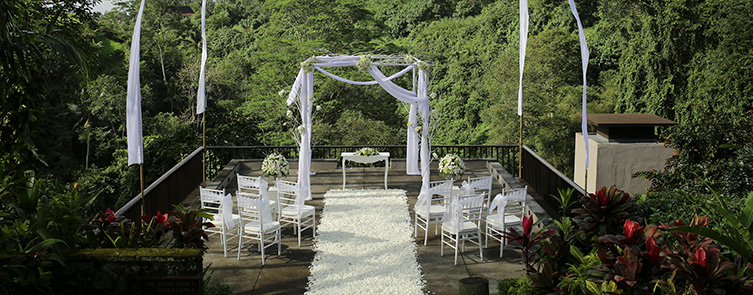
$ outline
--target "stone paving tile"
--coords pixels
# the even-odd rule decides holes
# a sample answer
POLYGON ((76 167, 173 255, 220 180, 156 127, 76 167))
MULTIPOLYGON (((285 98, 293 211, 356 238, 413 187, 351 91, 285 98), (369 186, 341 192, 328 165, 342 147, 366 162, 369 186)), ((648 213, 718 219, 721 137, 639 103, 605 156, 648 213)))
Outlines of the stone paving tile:
MULTIPOLYGON (((268 248, 271 253, 266 255, 266 265, 261 266, 261 256, 256 246, 244 247, 241 253, 241 261, 237 260, 237 239, 231 240, 228 250, 228 258, 223 257, 222 248, 217 235, 210 237, 209 249, 204 258, 204 267, 211 264, 210 271, 214 271, 212 281, 230 285, 233 294, 301 294, 305 292, 309 269, 314 253, 311 249, 313 238, 310 230, 304 231, 301 248, 297 244, 297 240, 292 229, 286 228, 282 234, 282 255, 276 255, 276 247, 268 248)), ((469 276, 480 276, 489 280, 490 294, 496 294, 496 284, 501 279, 518 277, 524 273, 521 256, 518 250, 508 246, 505 250, 504 258, 499 258, 499 243, 489 241, 489 247, 484 249, 484 261, 480 259, 477 245, 466 244, 466 250, 459 258, 459 265, 455 266, 453 249, 446 247, 444 257, 440 256, 440 236, 435 234, 432 226, 429 235, 428 246, 423 246, 423 232, 419 230, 418 245, 418 257, 426 283, 425 293, 430 294, 457 294, 459 280, 469 276)), ((306 203, 317 207, 317 222, 325 201, 322 197, 326 191, 332 189, 342 189, 342 172, 339 168, 319 171, 311 177, 313 200, 306 203)), ((362 168, 347 168, 347 189, 383 189, 384 168, 362 168)), ((420 176, 407 176, 404 170, 390 169, 388 184, 389 188, 398 188, 406 190, 411 211, 420 187, 420 176)), ((488 175, 488 170, 482 166, 469 163, 465 178, 488 175)), ((196 206, 198 202, 198 189, 188 197, 183 204, 196 206)), ((259 175, 260 171, 241 171, 241 175, 259 175)), ((501 185, 495 183, 492 191, 493 195, 501 191, 501 185)), ((229 194, 234 192, 234 182, 226 190, 229 194)), ((439 176, 435 175, 431 180, 439 180, 439 176)), ((291 175, 295 175, 295 171, 291 171, 291 175)))

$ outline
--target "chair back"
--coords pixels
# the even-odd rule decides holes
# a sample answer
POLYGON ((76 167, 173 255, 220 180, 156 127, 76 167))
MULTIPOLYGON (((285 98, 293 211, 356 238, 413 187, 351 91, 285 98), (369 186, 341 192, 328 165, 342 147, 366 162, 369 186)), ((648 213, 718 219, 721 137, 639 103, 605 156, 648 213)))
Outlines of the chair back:
POLYGON ((261 177, 256 177, 241 175, 239 172, 236 176, 237 184, 237 188, 239 192, 259 193, 260 183, 262 181, 261 177))
POLYGON ((490 202, 493 180, 492 176, 485 176, 483 177, 468 178, 467 182, 473 191, 474 194, 486 193, 485 204, 488 208, 490 202))
POLYGON ((255 193, 260 195, 264 198, 268 198, 268 185, 267 181, 260 177, 254 177, 237 174, 237 191, 240 192, 255 193))
POLYGON ((224 190, 218 190, 203 188, 200 187, 200 199, 201 203, 200 206, 202 209, 206 209, 208 213, 215 215, 221 215, 221 206, 222 200, 225 195, 224 190))
POLYGON ((470 221, 475 223, 478 228, 483 208, 484 194, 473 196, 461 196, 453 199, 449 206, 447 206, 444 216, 442 218, 443 227, 446 226, 453 229, 455 232, 459 232, 460 228, 464 221, 470 221))
POLYGON ((271 214, 269 206, 269 200, 262 199, 260 195, 251 193, 238 192, 237 196, 238 210, 241 222, 241 224, 251 221, 258 221, 262 232, 264 231, 264 228, 275 221, 271 214))
POLYGON ((440 200, 444 203, 448 203, 452 195, 452 191, 453 181, 451 180, 442 180, 440 181, 433 181, 429 183, 429 191, 432 197, 432 201, 440 200))
POLYGON ((467 196, 459 196, 458 199, 463 209, 463 219, 479 224, 483 214, 483 210, 486 198, 485 193, 480 193, 482 194, 467 196))
POLYGON ((523 188, 515 189, 503 191, 505 200, 504 205, 499 207, 497 213, 499 215, 513 215, 518 217, 521 221, 526 211, 527 205, 527 185, 523 188))
POLYGON ((281 209, 287 206, 296 206, 300 215, 300 212, 304 204, 304 197, 301 193, 301 189, 298 183, 278 179, 276 182, 278 193, 278 208, 281 209))

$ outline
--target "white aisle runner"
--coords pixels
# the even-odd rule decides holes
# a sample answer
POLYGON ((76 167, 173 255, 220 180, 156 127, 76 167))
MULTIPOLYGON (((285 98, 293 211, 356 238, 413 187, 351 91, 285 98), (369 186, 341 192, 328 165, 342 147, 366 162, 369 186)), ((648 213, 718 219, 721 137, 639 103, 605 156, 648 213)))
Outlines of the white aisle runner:
POLYGON ((310 268, 311 274, 308 279, 307 294, 422 294, 424 284, 417 258, 417 247, 412 237, 413 229, 409 214, 405 190, 329 190, 324 197, 325 204, 314 242, 315 257, 310 268))

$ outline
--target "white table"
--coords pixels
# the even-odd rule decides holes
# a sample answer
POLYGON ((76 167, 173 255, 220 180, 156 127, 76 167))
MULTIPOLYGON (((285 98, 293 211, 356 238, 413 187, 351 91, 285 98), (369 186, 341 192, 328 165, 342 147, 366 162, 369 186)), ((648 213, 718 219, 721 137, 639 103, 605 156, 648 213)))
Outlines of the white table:
POLYGON ((360 156, 356 155, 352 152, 341 152, 342 161, 343 181, 343 189, 345 189, 346 179, 346 161, 351 161, 359 163, 373 163, 381 161, 385 162, 384 186, 387 190, 387 183, 389 164, 389 160, 390 152, 380 152, 379 155, 365 156, 360 156))

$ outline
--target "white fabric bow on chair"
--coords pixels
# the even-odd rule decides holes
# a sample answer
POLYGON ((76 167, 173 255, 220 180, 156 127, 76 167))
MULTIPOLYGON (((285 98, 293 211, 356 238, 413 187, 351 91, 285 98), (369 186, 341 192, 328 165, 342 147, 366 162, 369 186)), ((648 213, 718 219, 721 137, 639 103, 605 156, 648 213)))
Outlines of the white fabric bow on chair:
POLYGON ((223 217, 223 224, 227 229, 231 229, 235 228, 235 221, 232 216, 233 202, 231 194, 227 194, 221 201, 221 206, 223 217))
POLYGON ((265 180, 260 178, 259 189, 261 197, 263 200, 267 200, 267 203, 269 203, 268 188, 268 182, 265 180))

